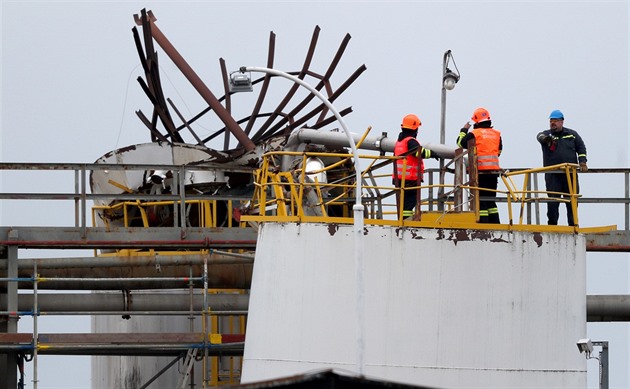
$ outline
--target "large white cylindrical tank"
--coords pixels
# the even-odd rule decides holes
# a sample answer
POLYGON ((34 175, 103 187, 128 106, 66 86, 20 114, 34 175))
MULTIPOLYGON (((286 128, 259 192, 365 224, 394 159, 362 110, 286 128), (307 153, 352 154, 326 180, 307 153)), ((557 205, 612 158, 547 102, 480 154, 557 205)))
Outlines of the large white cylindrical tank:
POLYGON ((242 382, 246 383, 288 376, 325 368, 341 369, 391 381, 444 388, 586 387, 586 360, 576 347, 576 341, 586 335, 585 241, 583 235, 554 233, 431 229, 366 226, 362 237, 363 255, 354 250, 353 226, 309 223, 264 223, 259 231, 248 315, 242 382), (363 265, 363 311, 357 312, 357 258, 363 265), (362 360, 364 365, 359 369, 357 362, 362 360))

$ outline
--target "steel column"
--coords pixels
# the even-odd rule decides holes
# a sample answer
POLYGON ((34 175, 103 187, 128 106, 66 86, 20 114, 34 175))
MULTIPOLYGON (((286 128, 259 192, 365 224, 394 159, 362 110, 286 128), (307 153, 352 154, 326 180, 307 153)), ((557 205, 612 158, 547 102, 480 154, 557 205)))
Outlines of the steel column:
MULTIPOLYGON (((0 333, 12 334, 17 333, 18 307, 18 301, 17 297, 18 283, 10 281, 6 283, 6 288, 1 284, 0 289, 4 292, 1 300, 5 300, 8 313, 10 314, 0 317, 0 333)), ((18 384, 17 356, 18 354, 17 350, 10 350, 0 354, 0 377, 4 377, 3 384, 3 388, 12 389, 16 388, 18 384)), ((7 259, 8 263, 7 273, 9 277, 17 277, 18 271, 18 259, 17 255, 18 251, 17 246, 13 245, 0 247, 1 256, 7 259)), ((17 231, 13 230, 8 233, 8 241, 14 241, 18 239, 17 231)))

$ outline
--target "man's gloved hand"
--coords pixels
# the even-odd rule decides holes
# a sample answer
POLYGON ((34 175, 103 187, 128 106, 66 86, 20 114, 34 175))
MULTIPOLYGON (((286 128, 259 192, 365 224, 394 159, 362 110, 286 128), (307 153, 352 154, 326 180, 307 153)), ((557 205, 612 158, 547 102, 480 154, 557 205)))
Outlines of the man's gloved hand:
POLYGON ((435 151, 431 151, 431 158, 433 158, 439 161, 440 160, 444 158, 436 152, 435 151))
POLYGON ((548 145, 550 145, 553 139, 552 136, 544 134, 541 134, 539 137, 539 141, 548 145))
POLYGON ((578 165, 580 166, 580 171, 583 172, 587 172, 588 170, 588 168, 586 162, 582 162, 578 165))

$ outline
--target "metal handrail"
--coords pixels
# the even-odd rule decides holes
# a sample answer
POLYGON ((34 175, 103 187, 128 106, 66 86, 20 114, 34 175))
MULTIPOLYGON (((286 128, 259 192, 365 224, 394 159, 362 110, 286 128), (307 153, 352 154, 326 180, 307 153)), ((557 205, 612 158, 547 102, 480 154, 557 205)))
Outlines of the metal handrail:
MULTIPOLYGON (((245 201, 250 199, 246 197, 218 196, 201 195, 185 193, 179 186, 185 184, 180 180, 174 181, 172 186, 178 186, 173 192, 178 194, 152 194, 120 193, 102 194, 88 193, 87 184, 88 174, 95 171, 116 170, 132 170, 143 171, 156 169, 183 172, 191 170, 213 170, 217 167, 205 167, 201 165, 190 165, 106 164, 28 163, 6 163, 0 163, 0 175, 12 171, 30 172, 61 171, 68 171, 73 173, 74 190, 66 192, 47 192, 39 185, 37 189, 24 192, 7 191, 7 187, 11 187, 8 180, 4 178, 4 184, 0 194, 0 201, 12 200, 70 201, 74 203, 75 217, 75 227, 87 228, 88 201, 102 201, 106 199, 113 201, 169 201, 178 202, 182 208, 188 200, 214 199, 221 200, 236 199, 245 201)), ((579 204, 624 204, 624 230, 630 230, 630 168, 591 168, 587 173, 579 173, 580 177, 598 175, 623 175, 623 196, 603 196, 593 197, 582 194, 579 199, 579 204)), ((526 209, 526 224, 539 224, 540 204, 551 200, 537 195, 545 192, 538 189, 538 177, 545 172, 544 168, 527 169, 523 168, 509 168, 509 176, 520 173, 530 175, 525 191, 530 192, 524 205, 526 209)), ((433 176, 441 174, 439 169, 425 169, 429 184, 419 187, 428 192, 428 196, 420 201, 424 204, 428 204, 430 211, 437 198, 437 191, 440 186, 432 184, 439 181, 433 176)), ((380 192, 393 188, 386 185, 369 185, 364 189, 380 192)), ((508 202, 507 195, 498 192, 497 202, 508 202)), ((251 172, 252 168, 232 169, 228 168, 227 171, 251 172)), ((308 153, 309 156, 330 156, 330 153, 308 153)), ((392 163, 395 157, 380 157, 382 161, 392 163)), ((335 186, 344 187, 344 183, 328 183, 327 188, 335 186)), ((381 198, 393 197, 393 193, 384 193, 381 198)), ((376 156, 360 156, 375 161, 376 156)), ((348 154, 340 154, 339 157, 349 158, 348 154)), ((321 185, 308 184, 321 189, 321 185)), ((21 176, 20 183, 26 181, 21 176)), ((307 153, 294 153, 303 156, 307 153)), ((561 199, 553 199, 553 201, 564 201, 561 199)), ((365 172, 364 177, 369 173, 365 172)))

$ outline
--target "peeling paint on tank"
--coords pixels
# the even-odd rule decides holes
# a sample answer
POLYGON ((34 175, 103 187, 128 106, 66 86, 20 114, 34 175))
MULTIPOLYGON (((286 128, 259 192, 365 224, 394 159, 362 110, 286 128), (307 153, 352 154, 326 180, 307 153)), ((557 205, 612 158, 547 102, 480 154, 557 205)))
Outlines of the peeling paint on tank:
POLYGON ((533 239, 536 243, 538 247, 540 247, 542 246, 543 240, 542 236, 539 232, 535 232, 533 235, 533 239))
MULTIPOLYGON (((456 245, 458 241, 469 241, 471 240, 471 236, 469 235, 467 230, 458 230, 454 232, 455 239, 455 243, 456 245)), ((473 238, 474 240, 474 235, 473 238)))
POLYGON ((340 227, 336 224, 328 224, 328 231, 331 236, 334 236, 338 230, 339 228, 340 227))
POLYGON ((412 231, 411 229, 411 235, 412 239, 424 239, 424 237, 419 234, 417 230, 413 229, 412 231))
POLYGON ((132 145, 124 147, 111 151, 105 154, 102 158, 102 159, 106 159, 115 156, 116 154, 120 154, 135 150, 137 148, 136 145, 132 145))
POLYGON ((469 241, 476 241, 480 240, 484 241, 488 241, 496 243, 509 243, 509 240, 505 239, 502 234, 497 237, 490 231, 480 230, 457 230, 449 232, 447 237, 443 230, 439 231, 437 240, 445 239, 451 241, 452 241, 456 246, 458 242, 469 241))

